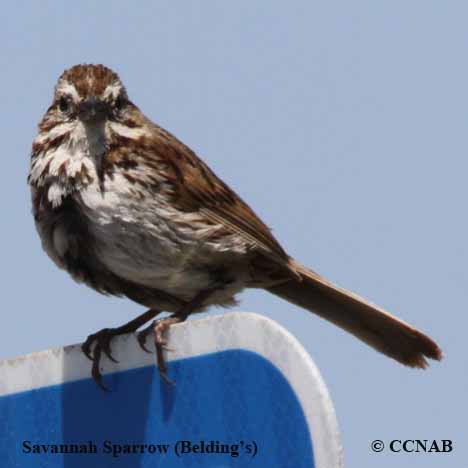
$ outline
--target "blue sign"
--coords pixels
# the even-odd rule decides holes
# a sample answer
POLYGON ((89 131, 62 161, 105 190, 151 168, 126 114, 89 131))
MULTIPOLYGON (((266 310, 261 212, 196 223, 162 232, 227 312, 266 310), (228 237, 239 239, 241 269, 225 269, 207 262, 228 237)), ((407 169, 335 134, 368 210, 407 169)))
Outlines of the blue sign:
POLYGON ((253 314, 233 313, 174 326, 169 335, 170 346, 179 350, 173 357, 168 356, 168 375, 177 382, 174 386, 162 381, 151 356, 139 349, 133 335, 116 339, 113 345, 119 364, 105 363, 103 382, 111 391, 102 391, 89 376, 90 365, 77 346, 36 354, 0 363, 0 411, 0 458, 2 467, 65 467, 69 468, 98 467, 184 467, 321 468, 341 466, 341 447, 333 408, 325 387, 312 361, 294 338, 272 321, 253 314))

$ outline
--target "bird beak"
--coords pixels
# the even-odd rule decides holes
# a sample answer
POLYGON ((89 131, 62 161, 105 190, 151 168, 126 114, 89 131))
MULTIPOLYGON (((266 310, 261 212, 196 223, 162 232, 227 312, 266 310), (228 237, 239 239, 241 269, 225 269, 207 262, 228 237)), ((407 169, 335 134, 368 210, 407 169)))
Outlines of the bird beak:
POLYGON ((107 104, 101 101, 94 96, 85 100, 79 104, 78 109, 78 116, 81 121, 88 124, 97 123, 104 120, 108 115, 108 108, 107 104))

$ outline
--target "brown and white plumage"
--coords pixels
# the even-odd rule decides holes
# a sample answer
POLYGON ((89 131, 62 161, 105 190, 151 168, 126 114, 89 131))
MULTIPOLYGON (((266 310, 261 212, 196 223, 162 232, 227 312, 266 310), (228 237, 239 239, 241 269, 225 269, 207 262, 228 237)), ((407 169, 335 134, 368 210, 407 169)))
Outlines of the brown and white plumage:
POLYGON ((33 144, 29 182, 31 186, 35 220, 45 250, 58 266, 65 269, 76 279, 103 293, 126 296, 153 309, 176 312, 187 305, 202 291, 211 291, 193 310, 200 311, 211 305, 229 306, 235 303, 234 295, 247 287, 262 288, 315 313, 345 329, 376 349, 404 364, 417 367, 426 367, 426 358, 441 359, 440 349, 431 339, 409 325, 355 295, 335 286, 290 258, 266 226, 243 200, 214 174, 190 149, 169 133, 151 122, 128 98, 125 89, 116 74, 102 65, 78 65, 64 72, 56 86, 53 103, 39 125, 39 134, 33 144))

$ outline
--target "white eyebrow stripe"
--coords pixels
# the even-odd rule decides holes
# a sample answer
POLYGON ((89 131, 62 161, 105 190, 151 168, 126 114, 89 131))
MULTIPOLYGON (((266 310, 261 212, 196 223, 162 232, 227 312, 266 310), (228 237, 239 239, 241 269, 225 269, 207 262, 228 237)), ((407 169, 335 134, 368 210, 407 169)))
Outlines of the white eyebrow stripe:
POLYGON ((120 93, 122 89, 122 85, 118 82, 113 82, 107 86, 102 95, 102 99, 106 99, 112 96, 113 98, 117 98, 117 97, 120 93))
POLYGON ((74 85, 66 81, 63 81, 58 84, 56 89, 56 93, 65 94, 71 95, 71 96, 75 102, 80 100, 80 97, 74 85))

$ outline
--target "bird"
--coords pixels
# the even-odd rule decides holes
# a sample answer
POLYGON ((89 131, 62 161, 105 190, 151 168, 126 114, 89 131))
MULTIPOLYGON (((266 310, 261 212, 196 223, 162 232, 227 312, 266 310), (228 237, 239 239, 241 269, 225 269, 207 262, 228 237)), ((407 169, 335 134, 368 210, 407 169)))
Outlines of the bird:
POLYGON ((262 289, 317 315, 345 330, 376 350, 406 366, 425 369, 429 359, 441 360, 442 352, 436 342, 419 330, 359 296, 334 284, 288 255, 267 226, 243 200, 225 183, 187 146, 170 133, 150 120, 130 99, 118 74, 102 64, 77 64, 65 70, 56 82, 52 102, 38 126, 38 133, 33 142, 28 180, 31 191, 32 211, 43 249, 59 268, 66 270, 74 279, 103 294, 125 297, 149 309, 121 327, 103 329, 88 336, 81 349, 92 362, 91 376, 105 390, 99 365, 104 354, 113 361, 110 341, 117 335, 137 331, 146 325, 136 336, 145 352, 147 336, 153 335, 160 377, 170 382, 164 352, 168 350, 167 331, 173 324, 185 321, 189 315, 204 311, 211 306, 231 307, 237 304, 236 295, 246 288, 262 289), (162 311, 170 315, 156 318, 162 311))

